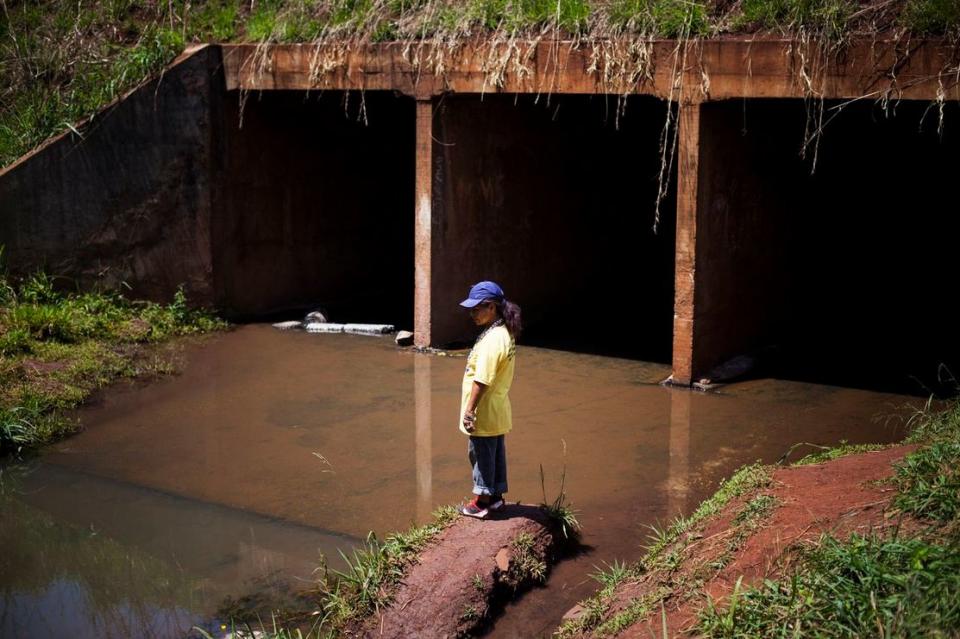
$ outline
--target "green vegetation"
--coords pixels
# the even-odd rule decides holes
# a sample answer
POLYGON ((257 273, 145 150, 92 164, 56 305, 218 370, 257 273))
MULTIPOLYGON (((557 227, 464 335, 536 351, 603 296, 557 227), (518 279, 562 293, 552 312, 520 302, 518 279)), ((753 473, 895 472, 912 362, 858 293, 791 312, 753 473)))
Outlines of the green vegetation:
POLYGON ((824 637, 889 636, 955 636, 960 629, 960 476, 957 469, 960 458, 960 402, 954 402, 946 411, 932 412, 929 407, 914 420, 915 429, 909 440, 922 445, 896 465, 893 481, 897 491, 889 514, 912 518, 914 526, 866 536, 855 534, 843 540, 826 535, 810 547, 797 550, 797 560, 780 580, 768 580, 756 587, 737 588, 723 606, 709 601, 700 618, 698 633, 711 637, 791 637, 801 635, 824 637))
POLYGON ((809 454, 796 461, 793 465, 797 466, 822 463, 852 454, 857 454, 882 450, 889 447, 889 445, 871 444, 849 444, 845 441, 841 441, 839 445, 832 448, 826 447, 822 452, 809 454))
POLYGON ((320 607, 330 627, 339 628, 349 621, 362 619, 389 603, 391 587, 399 582, 405 568, 432 539, 459 517, 457 509, 451 506, 439 508, 433 515, 433 521, 427 525, 412 528, 406 532, 390 534, 382 543, 371 533, 368 537, 364 548, 356 550, 352 558, 343 557, 349 567, 344 571, 333 571, 322 579, 318 591, 320 607))
POLYGON ((717 608, 711 601, 703 613, 698 630, 707 637, 785 637, 806 636, 829 637, 891 637, 954 636, 960 626, 960 552, 955 544, 941 545, 921 539, 904 539, 854 535, 844 542, 826 536, 804 557, 803 568, 794 572, 789 579, 766 582, 755 588, 736 589, 725 607, 717 608))
MULTIPOLYGON (((652 528, 650 544, 644 557, 635 564, 628 566, 617 562, 591 576, 603 586, 596 595, 580 603, 586 612, 578 618, 564 623, 558 631, 559 637, 569 637, 588 631, 597 636, 612 636, 649 614, 668 596, 673 593, 678 584, 670 584, 671 574, 681 564, 686 547, 700 538, 699 529, 708 519, 717 514, 734 499, 769 486, 771 480, 770 469, 759 464, 752 464, 739 469, 730 479, 723 482, 717 492, 709 499, 703 502, 689 518, 679 517, 667 528, 652 528), (622 610, 608 619, 604 619, 617 589, 621 584, 637 580, 653 570, 663 572, 663 584, 649 593, 634 599, 622 610)), ((777 504, 772 496, 759 495, 745 505, 734 520, 735 531, 727 548, 730 553, 750 535, 777 504)), ((694 579, 703 579, 702 574, 694 579)))
POLYGON ((847 33, 872 34, 887 29, 960 38, 960 4, 953 0, 908 0, 904 3, 874 2, 865 6, 853 0, 746 0, 729 3, 688 0, 265 0, 250 3, 237 0, 97 0, 70 4, 53 0, 14 0, 4 3, 0 21, 0 166, 5 166, 56 133, 71 130, 81 133, 78 123, 167 65, 190 42, 304 42, 358 44, 391 41, 429 41, 450 45, 486 35, 491 42, 550 37, 570 38, 583 42, 620 38, 638 42, 651 38, 688 38, 767 30, 841 41, 847 33))
POLYGON ((541 582, 545 581, 547 573, 547 564, 543 559, 538 557, 535 551, 535 539, 530 533, 520 533, 512 542, 513 557, 510 566, 510 576, 513 583, 520 584, 530 580, 541 582))
POLYGON ((568 501, 566 496, 565 489, 566 468, 565 464, 561 472, 560 487, 557 497, 551 501, 547 499, 546 493, 544 469, 541 463, 539 470, 543 500, 539 506, 546 514, 551 519, 558 525, 567 540, 575 541, 579 538, 581 527, 576 515, 576 511, 568 501))
POLYGON ((0 275, 0 454, 16 453, 44 445, 74 431, 77 425, 63 415, 63 411, 79 406, 96 390, 118 379, 171 372, 171 361, 153 346, 171 337, 215 330, 225 325, 206 313, 190 309, 181 290, 168 305, 130 301, 116 293, 63 294, 55 289, 49 276, 38 274, 15 285, 0 275))
MULTIPOLYGON (((934 411, 930 403, 911 418, 912 433, 906 441, 921 445, 897 464, 887 484, 897 489, 885 514, 894 525, 867 535, 855 534, 843 540, 825 534, 817 542, 788 548, 783 577, 750 587, 738 581, 733 593, 721 602, 707 600, 693 633, 707 637, 775 637, 956 636, 960 629, 960 470, 960 401, 955 400, 946 410, 934 411)), ((749 537, 762 527, 780 503, 768 492, 773 468, 755 464, 741 469, 688 519, 679 518, 666 529, 654 528, 646 557, 632 566, 616 562, 592 575, 602 589, 593 597, 581 603, 585 611, 580 618, 563 624, 558 633, 562 638, 586 632, 593 636, 612 636, 642 619, 655 619, 665 600, 680 601, 699 595, 705 581, 729 564, 749 537), (726 530, 711 537, 714 549, 700 557, 690 554, 690 546, 703 542, 703 526, 736 498, 742 499, 726 530), (635 581, 639 594, 628 600, 621 587, 635 581), (619 602, 616 614, 610 613, 613 602, 619 602)), ((802 458, 798 464, 827 462, 842 456, 878 450, 888 446, 845 445, 802 458)))
POLYGON ((847 30, 850 18, 860 6, 852 0, 744 0, 742 6, 742 15, 737 17, 737 23, 742 27, 759 27, 787 32, 805 29, 820 33, 831 39, 840 39, 847 30))
MULTIPOLYGON (((316 603, 316 610, 302 618, 279 619, 273 615, 269 625, 262 622, 232 621, 231 626, 236 636, 260 637, 264 639, 324 639, 342 636, 342 630, 352 622, 360 622, 389 603, 395 587, 403 576, 405 570, 433 538, 461 516, 454 506, 444 506, 434 512, 432 521, 424 526, 414 527, 405 532, 390 534, 381 542, 373 533, 369 534, 363 547, 354 551, 352 557, 341 554, 348 567, 342 571, 321 569, 321 574, 312 596, 316 603)), ((478 616, 477 610, 468 608, 463 611, 462 619, 469 620, 478 616)), ((194 628, 203 636, 213 638, 201 629, 194 628)))
POLYGON ((909 29, 918 34, 929 35, 935 35, 946 34, 956 38, 960 29, 960 4, 954 0, 908 0, 901 16, 901 23, 909 29))

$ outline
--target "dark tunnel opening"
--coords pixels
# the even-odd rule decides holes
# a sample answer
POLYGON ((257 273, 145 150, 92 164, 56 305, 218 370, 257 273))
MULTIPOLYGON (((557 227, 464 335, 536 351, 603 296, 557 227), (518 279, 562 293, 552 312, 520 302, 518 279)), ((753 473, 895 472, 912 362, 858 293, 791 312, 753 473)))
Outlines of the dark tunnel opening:
POLYGON ((243 107, 237 93, 228 93, 224 101, 225 120, 218 145, 212 228, 214 283, 218 307, 235 320, 289 316, 320 307, 328 313, 332 321, 390 323, 402 328, 412 327, 413 301, 414 101, 388 92, 329 92, 274 91, 248 95, 243 107))
POLYGON ((456 303, 463 298, 470 284, 481 279, 494 279, 524 308, 525 328, 522 344, 666 362, 671 358, 674 274, 675 188, 672 182, 661 205, 659 225, 654 230, 654 213, 661 159, 660 139, 667 108, 665 101, 635 95, 621 103, 616 96, 459 95, 443 98, 434 117, 434 175, 434 212, 442 211, 440 248, 435 255, 433 304, 450 309, 448 318, 437 312, 433 328, 441 343, 467 339, 471 329, 467 317, 456 313, 456 303))
POLYGON ((766 360, 765 372, 779 377, 924 395, 957 389, 949 374, 960 374, 960 347, 953 296, 957 271, 956 242, 960 234, 960 215, 952 187, 960 173, 960 140, 955 127, 960 111, 954 103, 946 105, 945 126, 940 133, 937 109, 923 102, 900 102, 887 113, 874 103, 825 103, 824 120, 828 122, 817 148, 808 147, 806 160, 800 157, 808 107, 798 100, 751 100, 709 104, 711 125, 740 131, 740 150, 713 148, 733 175, 729 181, 747 180, 756 186, 731 203, 748 218, 751 210, 758 213, 749 232, 735 231, 722 241, 756 244, 763 257, 750 264, 752 273, 743 278, 736 293, 742 314, 761 314, 760 322, 733 315, 726 320, 758 325, 749 348, 766 360), (813 152, 818 156, 815 171, 811 174, 813 152), (752 177, 734 174, 738 171, 754 172, 752 177))

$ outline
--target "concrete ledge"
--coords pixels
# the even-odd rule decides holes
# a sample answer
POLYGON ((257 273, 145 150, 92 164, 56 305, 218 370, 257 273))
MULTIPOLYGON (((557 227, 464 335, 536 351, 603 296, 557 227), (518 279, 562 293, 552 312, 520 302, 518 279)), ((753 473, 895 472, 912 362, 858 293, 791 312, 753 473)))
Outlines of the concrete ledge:
POLYGON ((957 47, 940 39, 905 41, 891 40, 855 41, 839 52, 826 52, 822 43, 775 38, 738 37, 683 42, 672 40, 609 41, 577 45, 567 41, 546 41, 503 44, 476 42, 453 48, 425 43, 388 43, 372 45, 244 44, 223 46, 226 88, 250 90, 294 89, 391 90, 419 96, 459 93, 645 94, 676 101, 692 102, 738 98, 808 97, 837 98, 944 99, 959 100, 957 47), (629 62, 627 71, 619 64, 629 62))

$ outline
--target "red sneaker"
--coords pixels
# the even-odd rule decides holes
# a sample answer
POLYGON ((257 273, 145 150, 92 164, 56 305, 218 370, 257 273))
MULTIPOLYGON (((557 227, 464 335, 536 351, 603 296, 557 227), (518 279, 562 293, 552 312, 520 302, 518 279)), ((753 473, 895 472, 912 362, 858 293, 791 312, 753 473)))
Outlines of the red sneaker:
POLYGON ((487 507, 489 511, 496 511, 502 508, 505 504, 505 502, 502 495, 498 494, 495 494, 490 497, 490 502, 487 507))
POLYGON ((479 501, 479 496, 475 496, 469 503, 461 507, 461 513, 464 515, 480 519, 485 518, 488 514, 488 504, 479 501))

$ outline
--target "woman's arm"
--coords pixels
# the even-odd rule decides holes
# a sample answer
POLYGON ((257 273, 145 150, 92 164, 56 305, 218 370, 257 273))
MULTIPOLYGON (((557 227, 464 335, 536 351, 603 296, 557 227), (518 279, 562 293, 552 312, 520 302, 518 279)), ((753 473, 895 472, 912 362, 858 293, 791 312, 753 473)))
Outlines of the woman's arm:
POLYGON ((487 390, 488 386, 475 380, 472 385, 471 392, 465 410, 463 418, 463 423, 464 429, 471 433, 474 429, 474 425, 476 420, 476 409, 482 397, 487 390))

